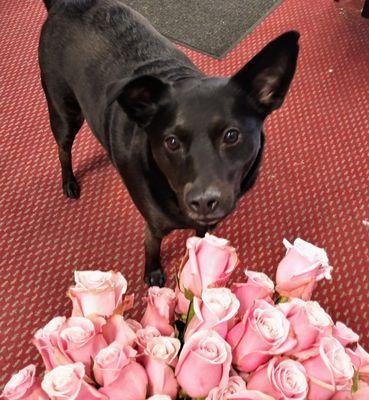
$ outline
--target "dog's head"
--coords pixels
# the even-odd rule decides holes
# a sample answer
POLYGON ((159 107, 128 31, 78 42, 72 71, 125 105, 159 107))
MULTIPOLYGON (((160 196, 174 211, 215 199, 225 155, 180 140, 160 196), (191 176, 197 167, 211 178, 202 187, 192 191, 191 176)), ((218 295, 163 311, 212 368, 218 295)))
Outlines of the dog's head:
POLYGON ((175 193, 181 210, 199 225, 211 225, 216 223, 232 211, 248 176, 255 166, 255 162, 260 159, 263 122, 270 113, 282 105, 295 72, 298 53, 298 32, 287 32, 270 43, 238 72, 230 78, 216 78, 212 77, 169 84, 151 76, 142 76, 134 79, 117 90, 116 98, 128 116, 145 130, 149 140, 153 157, 175 193))

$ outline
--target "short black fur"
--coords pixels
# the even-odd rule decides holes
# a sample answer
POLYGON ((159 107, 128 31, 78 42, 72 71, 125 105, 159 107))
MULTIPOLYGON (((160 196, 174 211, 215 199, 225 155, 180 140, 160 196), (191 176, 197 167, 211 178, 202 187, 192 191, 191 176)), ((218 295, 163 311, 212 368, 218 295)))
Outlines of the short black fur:
POLYGON ((42 83, 48 104, 52 131, 57 142, 62 172, 62 184, 65 195, 71 198, 79 197, 79 187, 73 173, 71 152, 74 139, 85 119, 105 149, 125 184, 137 207, 147 222, 145 241, 146 266, 145 278, 148 285, 164 285, 165 277, 159 261, 161 239, 175 228, 192 228, 202 235, 233 211, 239 198, 252 187, 257 177, 264 146, 263 122, 271 112, 282 105, 295 71, 298 52, 298 33, 287 32, 272 42, 231 78, 207 77, 178 49, 151 26, 147 20, 118 0, 44 0, 49 13, 41 33, 39 55, 42 83))

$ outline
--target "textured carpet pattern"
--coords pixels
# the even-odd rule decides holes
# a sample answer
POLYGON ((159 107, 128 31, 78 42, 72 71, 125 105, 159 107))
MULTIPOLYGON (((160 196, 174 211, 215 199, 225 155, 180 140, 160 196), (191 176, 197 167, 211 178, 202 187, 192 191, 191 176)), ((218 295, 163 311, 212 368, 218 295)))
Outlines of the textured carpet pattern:
POLYGON ((270 12, 279 4, 281 0, 201 0, 169 0, 164 1, 140 0, 126 0, 125 2, 133 8, 147 17, 161 33, 178 42, 212 56, 223 57, 243 36, 249 32, 270 12))
MULTIPOLYGON (((317 298, 335 318, 346 322, 361 334, 365 346, 369 347, 369 268, 368 253, 369 219, 368 199, 369 153, 369 55, 368 50, 369 22, 359 17, 359 13, 340 9, 333 1, 309 0, 286 0, 223 60, 219 61, 189 50, 184 51, 208 74, 231 75, 267 42, 283 31, 293 28, 302 32, 302 51, 296 79, 286 104, 268 120, 266 156, 257 185, 241 202, 236 212, 219 226, 215 234, 229 238, 241 257, 240 279, 243 266, 261 270, 274 276, 275 267, 284 253, 282 238, 292 240, 298 236, 326 248, 334 267, 333 282, 320 285, 317 298)), ((37 61, 37 44, 40 27, 46 15, 40 0, 0 0, 0 291, 0 387, 13 370, 40 360, 30 343, 33 332, 52 317, 69 312, 69 303, 65 296, 74 269, 122 269, 139 304, 144 288, 142 279, 144 223, 103 151, 85 126, 77 138, 74 149, 75 171, 83 192, 79 201, 66 200, 62 195, 56 147, 50 132, 46 105, 40 85, 37 61)), ((182 254, 188 231, 178 231, 169 236, 163 244, 163 263, 171 278, 169 283, 173 285, 173 274, 182 254)))

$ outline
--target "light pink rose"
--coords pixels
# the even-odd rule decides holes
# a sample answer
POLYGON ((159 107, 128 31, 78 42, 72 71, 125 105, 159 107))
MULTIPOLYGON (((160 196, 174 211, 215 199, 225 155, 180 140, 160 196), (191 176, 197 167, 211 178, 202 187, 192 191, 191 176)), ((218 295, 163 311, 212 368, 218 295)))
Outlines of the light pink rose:
POLYGON ((171 366, 175 364, 177 360, 176 358, 180 348, 181 344, 179 340, 171 337, 159 336, 161 337, 153 337, 147 342, 144 354, 140 362, 145 368, 148 378, 148 395, 161 394, 168 395, 172 400, 176 399, 178 391, 178 384, 171 366))
POLYGON ((294 298, 290 302, 279 304, 278 307, 285 315, 289 321, 297 339, 297 345, 288 354, 294 354, 310 348, 324 336, 331 336, 332 332, 333 322, 331 318, 317 302, 313 301, 308 301, 306 302, 298 298, 294 298))
POLYGON ((345 349, 338 340, 332 337, 324 337, 321 340, 317 355, 310 358, 303 362, 308 377, 310 381, 310 388, 308 400, 327 400, 331 398, 335 392, 351 387, 354 370, 350 357, 346 354, 345 349))
POLYGON ((347 388, 347 390, 340 391, 335 394, 332 398, 332 400, 368 400, 369 398, 369 387, 365 382, 359 381, 358 385, 358 389, 353 394, 351 388, 347 388))
POLYGON ((245 391, 246 389, 246 384, 244 380, 239 376, 230 376, 228 384, 224 387, 225 386, 215 388, 210 391, 208 397, 207 395, 206 400, 227 400, 231 394, 239 393, 245 391))
POLYGON ((260 272, 245 270, 245 274, 247 278, 247 283, 234 283, 232 286, 232 292, 236 295, 240 302, 240 306, 239 313, 242 318, 247 309, 249 309, 253 304, 255 300, 259 299, 263 299, 271 303, 272 301, 271 297, 274 292, 274 284, 272 280, 265 274, 260 272))
POLYGON ((207 233, 204 238, 192 237, 187 240, 188 258, 180 272, 179 279, 180 290, 183 292, 187 290, 196 296, 201 297, 202 290, 208 287, 217 287, 224 286, 238 263, 238 258, 235 249, 229 246, 228 240, 218 238, 207 233))
POLYGON ((146 400, 171 400, 171 397, 166 395, 155 395, 150 397, 146 400))
POLYGON ((122 369, 126 366, 133 360, 134 360, 137 352, 130 346, 125 346, 123 349, 118 342, 113 342, 108 346, 100 351, 96 356, 94 360, 93 369, 95 379, 98 384, 102 386, 107 386, 114 382, 119 376, 122 369))
POLYGON ((136 342, 138 346, 138 352, 141 353, 145 350, 148 341, 152 338, 162 336, 157 328, 151 326, 147 326, 146 328, 139 329, 136 333, 137 337, 136 342))
POLYGON ((84 380, 85 374, 85 369, 83 363, 76 363, 56 367, 52 370, 46 373, 41 384, 43 389, 52 400, 89 400, 102 399, 107 400, 105 396, 101 395, 98 391, 84 380))
POLYGON ((247 389, 262 390, 266 394, 276 399, 293 400, 305 400, 308 392, 308 383, 305 368, 299 362, 289 359, 284 359, 275 357, 269 361, 268 364, 260 368, 250 376, 247 385, 247 389))
POLYGON ((160 331, 162 335, 171 336, 174 332, 173 324, 174 322, 174 312, 176 304, 176 297, 174 291, 168 288, 150 287, 148 291, 148 297, 146 297, 147 307, 144 315, 141 321, 142 327, 152 326, 156 327, 160 331))
POLYGON ((358 344, 354 352, 352 349, 346 349, 347 354, 349 355, 352 362, 354 366, 355 371, 359 374, 359 379, 364 382, 366 382, 369 386, 369 353, 368 353, 359 345, 358 344))
POLYGON ((227 400, 275 400, 274 398, 267 395, 259 391, 251 390, 245 390, 245 391, 233 394, 228 397, 227 400))
POLYGON ((202 330, 197 332, 187 340, 181 352, 175 372, 179 384, 190 397, 206 397, 212 388, 220 386, 225 386, 228 384, 230 369, 232 358, 231 349, 227 342, 218 334, 211 330, 202 330))
POLYGON ((127 346, 134 346, 136 338, 136 334, 132 328, 132 324, 124 320, 123 316, 119 315, 114 315, 109 318, 106 324, 102 326, 102 331, 104 338, 108 344, 115 342, 118 342, 122 347, 127 346))
POLYGON ((273 357, 273 355, 277 355, 285 353, 293 349, 296 345, 296 339, 291 336, 290 323, 282 312, 264 300, 256 300, 252 308, 244 315, 243 320, 233 327, 227 335, 227 341, 231 345, 233 352, 233 362, 240 371, 247 372, 253 371, 273 357))
POLYGON ((283 242, 287 249, 286 255, 279 264, 277 268, 276 280, 277 284, 276 289, 281 296, 302 298, 304 300, 310 300, 313 291, 317 282, 325 278, 331 280, 331 272, 332 268, 329 264, 327 255, 324 250, 298 238, 294 242, 292 246, 285 238, 283 242))
POLYGON ((359 335, 357 334, 343 323, 338 321, 333 328, 333 335, 343 346, 347 346, 348 344, 357 343, 359 340, 359 335))
POLYGON ((35 345, 42 357, 46 370, 50 370, 54 368, 58 365, 70 363, 73 361, 61 352, 58 347, 58 338, 60 330, 64 325, 66 321, 66 317, 55 317, 44 326, 44 328, 39 329, 35 334, 32 343, 35 345))
POLYGON ((68 294, 73 303, 73 316, 87 316, 95 314, 105 317, 109 317, 116 312, 119 313, 122 306, 122 297, 125 293, 127 289, 127 282, 121 273, 111 271, 107 272, 99 271, 75 271, 75 286, 70 287, 68 294))
POLYGON ((133 319, 126 319, 125 321, 134 333, 135 333, 139 330, 143 328, 141 324, 137 321, 133 319))
POLYGON ((119 399, 130 400, 146 400, 148 380, 145 370, 141 365, 136 362, 131 362, 124 367, 123 367, 117 379, 109 385, 98 390, 102 394, 111 400, 119 399))
POLYGON ((182 316, 186 316, 189 309, 190 304, 190 300, 189 300, 185 297, 184 293, 181 292, 178 286, 176 286, 175 290, 175 294, 177 298, 177 303, 175 311, 180 317, 182 316))
POLYGON ((203 290, 201 299, 194 297, 193 302, 195 314, 187 327, 185 335, 185 341, 189 339, 196 331, 207 329, 212 329, 219 333, 223 338, 227 335, 228 331, 231 326, 231 322, 234 318, 239 308, 239 301, 236 296, 232 293, 230 289, 222 287, 224 288, 207 288, 203 290))
POLYGON ((104 320, 97 319, 93 323, 90 319, 82 317, 72 317, 67 319, 59 332, 58 342, 59 348, 65 355, 75 362, 82 362, 85 366, 87 371, 90 371, 91 357, 94 358, 102 348, 106 347, 107 343, 104 338, 101 332, 101 328, 104 320))
POLYGON ((6 384, 0 397, 9 400, 48 400, 48 397, 45 392, 41 389, 40 380, 35 377, 35 373, 36 369, 35 365, 29 365, 21 370, 17 373, 11 377, 11 378, 6 384))

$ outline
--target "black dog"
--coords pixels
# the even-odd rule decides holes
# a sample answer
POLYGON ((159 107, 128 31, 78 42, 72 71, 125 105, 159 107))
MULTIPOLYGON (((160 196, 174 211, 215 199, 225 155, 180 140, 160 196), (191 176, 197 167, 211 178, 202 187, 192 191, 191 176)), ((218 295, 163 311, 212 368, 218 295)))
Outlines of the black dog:
POLYGON ((298 55, 298 33, 293 31, 285 33, 270 43, 232 78, 207 77, 179 50, 168 40, 161 35, 139 14, 118 0, 44 0, 49 13, 41 34, 39 53, 42 82, 49 108, 51 127, 57 143, 62 171, 63 190, 67 197, 75 198, 79 197, 79 188, 72 170, 71 149, 75 137, 85 119, 116 167, 136 205, 147 222, 145 245, 146 260, 145 279, 149 285, 164 285, 165 277, 160 262, 160 246, 163 237, 176 228, 194 228, 200 236, 213 227, 234 209, 237 201, 255 182, 262 155, 264 142, 263 125, 265 118, 282 104, 294 74, 298 55))

